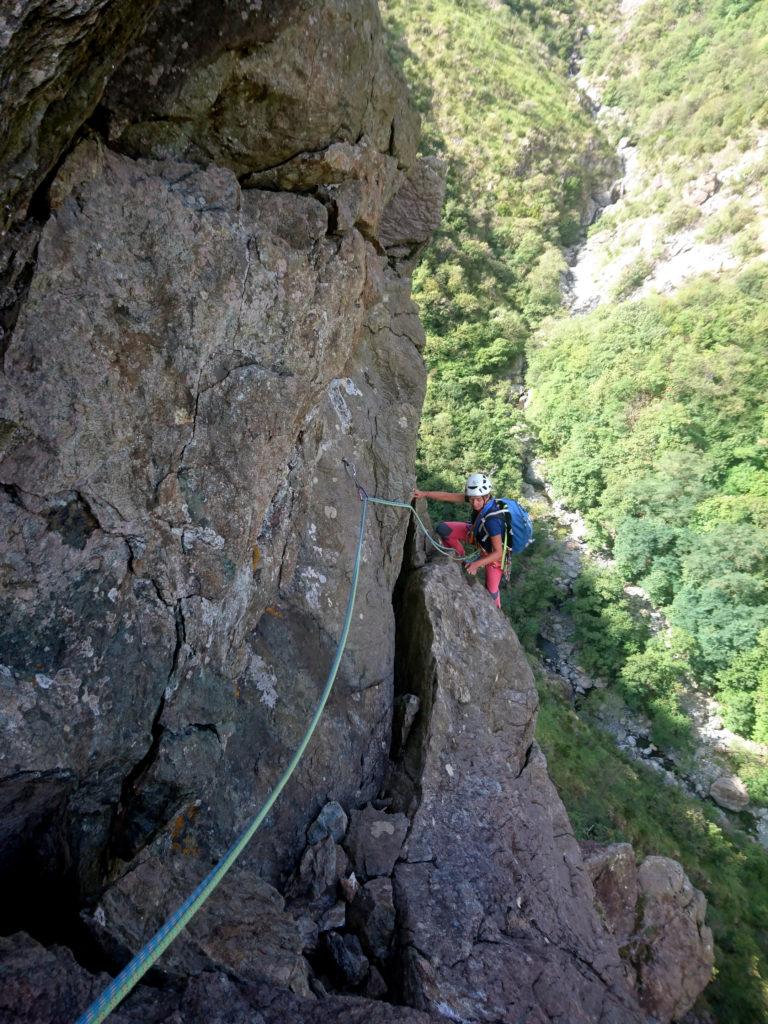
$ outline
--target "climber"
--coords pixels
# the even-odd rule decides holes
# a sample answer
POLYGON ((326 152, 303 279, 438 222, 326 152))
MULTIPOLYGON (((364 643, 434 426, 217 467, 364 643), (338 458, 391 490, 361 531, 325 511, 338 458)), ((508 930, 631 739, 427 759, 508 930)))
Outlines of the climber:
POLYGON ((492 483, 489 477, 481 473, 471 473, 467 479, 464 492, 422 491, 417 489, 413 491, 413 499, 426 498, 446 502, 460 503, 466 500, 471 505, 472 514, 469 522, 441 522, 437 524, 436 531, 444 544, 463 556, 465 542, 476 544, 486 552, 484 556, 467 564, 466 569, 470 575, 475 575, 481 567, 485 567, 485 585, 496 606, 500 607, 500 586, 504 553, 503 543, 505 533, 504 516, 488 514, 495 511, 495 503, 492 493, 492 483), (479 522, 481 531, 477 536, 474 527, 479 522))

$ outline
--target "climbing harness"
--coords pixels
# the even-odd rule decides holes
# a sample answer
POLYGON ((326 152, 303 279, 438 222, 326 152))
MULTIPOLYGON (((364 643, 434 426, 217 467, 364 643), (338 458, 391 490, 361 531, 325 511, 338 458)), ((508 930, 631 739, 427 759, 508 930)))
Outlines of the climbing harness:
POLYGON ((345 616, 336 651, 320 700, 304 735, 291 760, 259 811, 214 867, 184 902, 78 1019, 76 1024, 100 1024, 131 991, 196 914, 218 886, 250 841, 285 787, 299 763, 315 731, 330 695, 346 644, 351 623, 359 578, 368 506, 373 504, 406 509, 415 516, 419 526, 436 549, 461 561, 468 561, 472 558, 459 558, 456 553, 435 541, 411 505, 405 502, 370 496, 358 482, 356 468, 344 459, 345 468, 356 488, 361 504, 360 522, 352 576, 345 616))

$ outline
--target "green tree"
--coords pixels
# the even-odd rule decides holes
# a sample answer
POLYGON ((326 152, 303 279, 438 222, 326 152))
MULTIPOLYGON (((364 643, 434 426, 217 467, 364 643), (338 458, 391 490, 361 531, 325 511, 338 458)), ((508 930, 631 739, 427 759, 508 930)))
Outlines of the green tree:
POLYGON ((652 724, 652 739, 663 749, 676 748, 690 748, 692 742, 690 721, 680 703, 683 685, 691 671, 684 650, 674 648, 666 638, 653 637, 644 649, 628 656, 620 672, 621 689, 630 705, 650 716, 652 724))
POLYGON ((580 659, 586 671, 602 676, 616 677, 628 658, 641 650, 648 637, 647 625, 633 615, 623 588, 623 581, 619 572, 602 570, 594 566, 586 566, 575 583, 573 597, 567 604, 575 625, 574 637, 580 649, 580 659))
POLYGON ((722 705, 724 722, 732 729, 759 742, 768 742, 768 628, 759 632, 754 646, 736 656, 727 668, 718 673, 716 681, 718 697, 722 705))

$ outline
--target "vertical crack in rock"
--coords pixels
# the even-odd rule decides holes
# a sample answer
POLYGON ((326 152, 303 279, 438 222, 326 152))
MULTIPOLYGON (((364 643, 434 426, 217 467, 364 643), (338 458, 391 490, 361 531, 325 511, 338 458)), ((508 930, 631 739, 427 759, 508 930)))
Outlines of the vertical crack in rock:
POLYGON ((110 831, 110 838, 105 851, 103 866, 104 877, 108 878, 112 875, 115 858, 129 862, 142 846, 149 842, 154 834, 165 822, 157 822, 155 828, 151 829, 151 822, 142 823, 149 830, 138 839, 136 833, 136 805, 141 782, 157 758, 161 741, 164 731, 161 721, 166 701, 165 695, 162 695, 151 726, 151 740, 146 752, 136 763, 123 780, 119 802, 110 831))
MULTIPOLYGON (((124 778, 102 865, 104 878, 108 879, 114 872, 114 863, 117 858, 128 863, 167 823, 176 805, 176 787, 171 786, 155 797, 142 793, 142 784, 157 760, 165 730, 162 720, 169 692, 178 688, 179 682, 178 675, 187 641, 183 601, 180 597, 173 606, 176 635, 176 642, 168 678, 168 687, 161 697, 150 728, 150 742, 146 751, 124 778)), ((188 727, 213 731, 220 743, 219 731, 213 725, 201 724, 188 727)), ((156 580, 151 580, 158 598, 166 605, 156 580)))
POLYGON ((168 678, 168 685, 174 689, 178 689, 179 681, 177 676, 182 653, 186 643, 186 624, 184 614, 182 599, 178 598, 175 604, 174 609, 176 636, 176 644, 173 654, 171 667, 168 678))
POLYGON ((197 382, 196 380, 193 406, 192 425, 189 437, 183 446, 179 458, 179 464, 175 475, 180 476, 186 469, 184 460, 187 450, 195 441, 201 392, 201 383, 203 372, 203 365, 198 370, 197 382))
MULTIPOLYGON (((395 616, 394 700, 391 748, 390 753, 392 768, 385 787, 396 809, 405 813, 411 818, 421 802, 421 778, 437 682, 434 662, 430 671, 415 675, 409 660, 409 643, 406 635, 412 611, 403 598, 408 579, 423 563, 423 553, 418 553, 416 522, 411 515, 404 544, 402 565, 393 593, 393 605, 395 616)), ((423 637, 426 647, 431 646, 432 637, 423 637)), ((427 627, 431 630, 431 619, 427 627)))
MULTIPOLYGON (((18 248, 9 255, 5 271, 0 272, 0 371, 5 371, 5 356, 12 339, 13 333, 19 314, 29 290, 37 264, 38 244, 40 225, 30 224, 14 234, 19 238, 18 248), (27 240, 22 236, 26 228, 27 240)), ((14 245, 14 238, 10 237, 9 245, 14 245)))
POLYGON ((241 328, 243 311, 246 300, 246 294, 252 266, 252 249, 256 244, 254 238, 249 238, 246 243, 245 252, 246 264, 240 296, 240 301, 236 323, 233 334, 233 341, 239 337, 241 328))

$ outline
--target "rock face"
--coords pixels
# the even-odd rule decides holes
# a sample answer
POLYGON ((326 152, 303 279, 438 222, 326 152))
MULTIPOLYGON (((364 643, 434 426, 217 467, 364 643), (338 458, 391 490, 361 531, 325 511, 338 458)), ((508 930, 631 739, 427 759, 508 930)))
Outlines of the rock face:
MULTIPOLYGON (((175 976, 195 975, 220 969, 232 971, 244 980, 269 983, 304 996, 310 996, 308 964, 303 955, 303 941, 296 920, 285 911, 283 897, 271 886, 248 871, 236 868, 225 879, 208 907, 201 911, 162 957, 162 971, 175 976)), ((185 899, 205 874, 205 864, 191 857, 179 857, 165 863, 153 851, 142 854, 129 872, 106 892, 87 922, 93 936, 116 962, 125 961, 149 939, 185 899)))
POLYGON ((346 844, 358 877, 363 879, 390 875, 401 852, 409 824, 407 817, 403 814, 389 814, 369 806, 362 810, 352 812, 350 829, 346 844))
MULTIPOLYGON (((127 159, 88 141, 77 149, 55 184, 56 209, 43 231, 35 276, 5 357, 3 483, 4 558, 9 573, 1 634, 14 734, 1 755, 5 776, 28 768, 63 774, 79 788, 98 766, 102 823, 92 822, 89 846, 101 850, 111 828, 114 853, 128 860, 147 839, 146 821, 163 822, 208 790, 212 764, 229 768, 234 781, 223 791, 218 843, 275 775, 274 768, 310 714, 343 612, 359 510, 339 460, 350 455, 369 479, 376 465, 391 494, 406 490, 424 374, 408 325, 421 338, 404 289, 358 231, 328 237, 327 209, 315 199, 240 188, 229 170, 127 159), (401 413, 375 429, 368 416, 399 387, 401 413), (241 771, 254 735, 261 735, 261 771, 241 771), (124 780, 151 748, 152 757, 121 797, 124 780), (262 743, 269 734, 282 737, 272 751, 262 743), (399 315, 397 337, 388 325, 399 315), (286 646, 296 653, 283 666, 286 646)), ((355 726, 346 712, 314 751, 306 770, 331 782, 349 755, 368 764, 371 785, 388 745, 384 712, 390 698, 394 629, 387 597, 399 568, 392 543, 406 523, 392 515, 369 528, 366 555, 377 570, 362 584, 372 628, 351 639, 345 673, 351 706, 362 713, 355 726)), ((343 794, 356 797, 363 777, 343 794)))
MULTIPOLYGON (((409 494, 425 372, 419 352, 424 336, 410 295, 410 279, 375 233, 414 160, 417 126, 401 77, 387 63, 376 4, 362 0, 345 4, 227 3, 217 15, 199 5, 166 5, 109 89, 114 119, 106 141, 93 135, 76 145, 48 189, 49 217, 14 236, 12 316, 3 344, 0 383, 0 527, 1 609, 0 876, 12 892, 33 879, 92 903, 110 883, 139 870, 141 853, 152 845, 157 871, 175 871, 180 856, 204 865, 222 852, 266 796, 307 725, 329 666, 344 613, 360 510, 341 458, 353 461, 362 481, 392 496, 409 494), (189 113, 184 146, 147 147, 163 159, 137 158, 112 149, 115 126, 129 108, 136 126, 161 124, 160 101, 176 126, 178 96, 189 113), (312 160, 294 159, 287 179, 244 189, 238 181, 277 161, 327 147, 320 177, 312 160), (160 45, 179 50, 170 74, 154 82, 145 60, 160 45), (218 106, 205 89, 214 68, 229 68, 217 86, 218 106), (168 16, 175 27, 163 43, 168 16)), ((330 794, 348 807, 364 804, 379 788, 389 749, 394 661, 393 589, 400 566, 406 517, 386 510, 368 517, 357 615, 331 701, 307 758, 244 860, 273 884, 291 872, 308 826, 330 794)), ((421 225, 436 224, 441 200, 430 162, 429 190, 422 190, 421 225)))
POLYGON ((626 988, 616 944, 605 931, 594 909, 592 889, 563 806, 547 776, 545 759, 532 738, 537 701, 532 675, 513 632, 478 587, 469 601, 458 567, 435 562, 409 574, 400 596, 399 686, 420 696, 422 705, 390 787, 398 805, 412 817, 406 845, 394 875, 404 1001, 423 1009, 435 1009, 454 1020, 539 1020, 641 1021, 643 1017, 626 988), (481 654, 475 640, 482 636, 481 654))
POLYGON ((586 867, 594 887, 596 899, 619 946, 623 947, 628 943, 635 929, 638 894, 637 864, 633 847, 626 842, 607 846, 589 842, 581 842, 581 847, 586 867))
POLYGON ((631 984, 635 987, 642 1007, 664 1024, 681 1019, 711 979, 714 962, 712 931, 705 925, 706 899, 690 882, 679 863, 666 857, 648 856, 638 868, 632 847, 628 844, 616 844, 606 847, 591 843, 582 843, 585 863, 594 884, 596 896, 609 927, 620 946, 631 984))
POLYGON ((111 82, 104 102, 111 115, 111 136, 133 154, 216 162, 242 175, 289 162, 300 153, 320 150, 332 143, 353 143, 366 135, 378 152, 390 154, 406 168, 415 160, 419 119, 403 100, 403 81, 387 57, 376 0, 270 0, 257 4, 228 0, 214 8, 203 0, 175 0, 164 4, 111 82))

